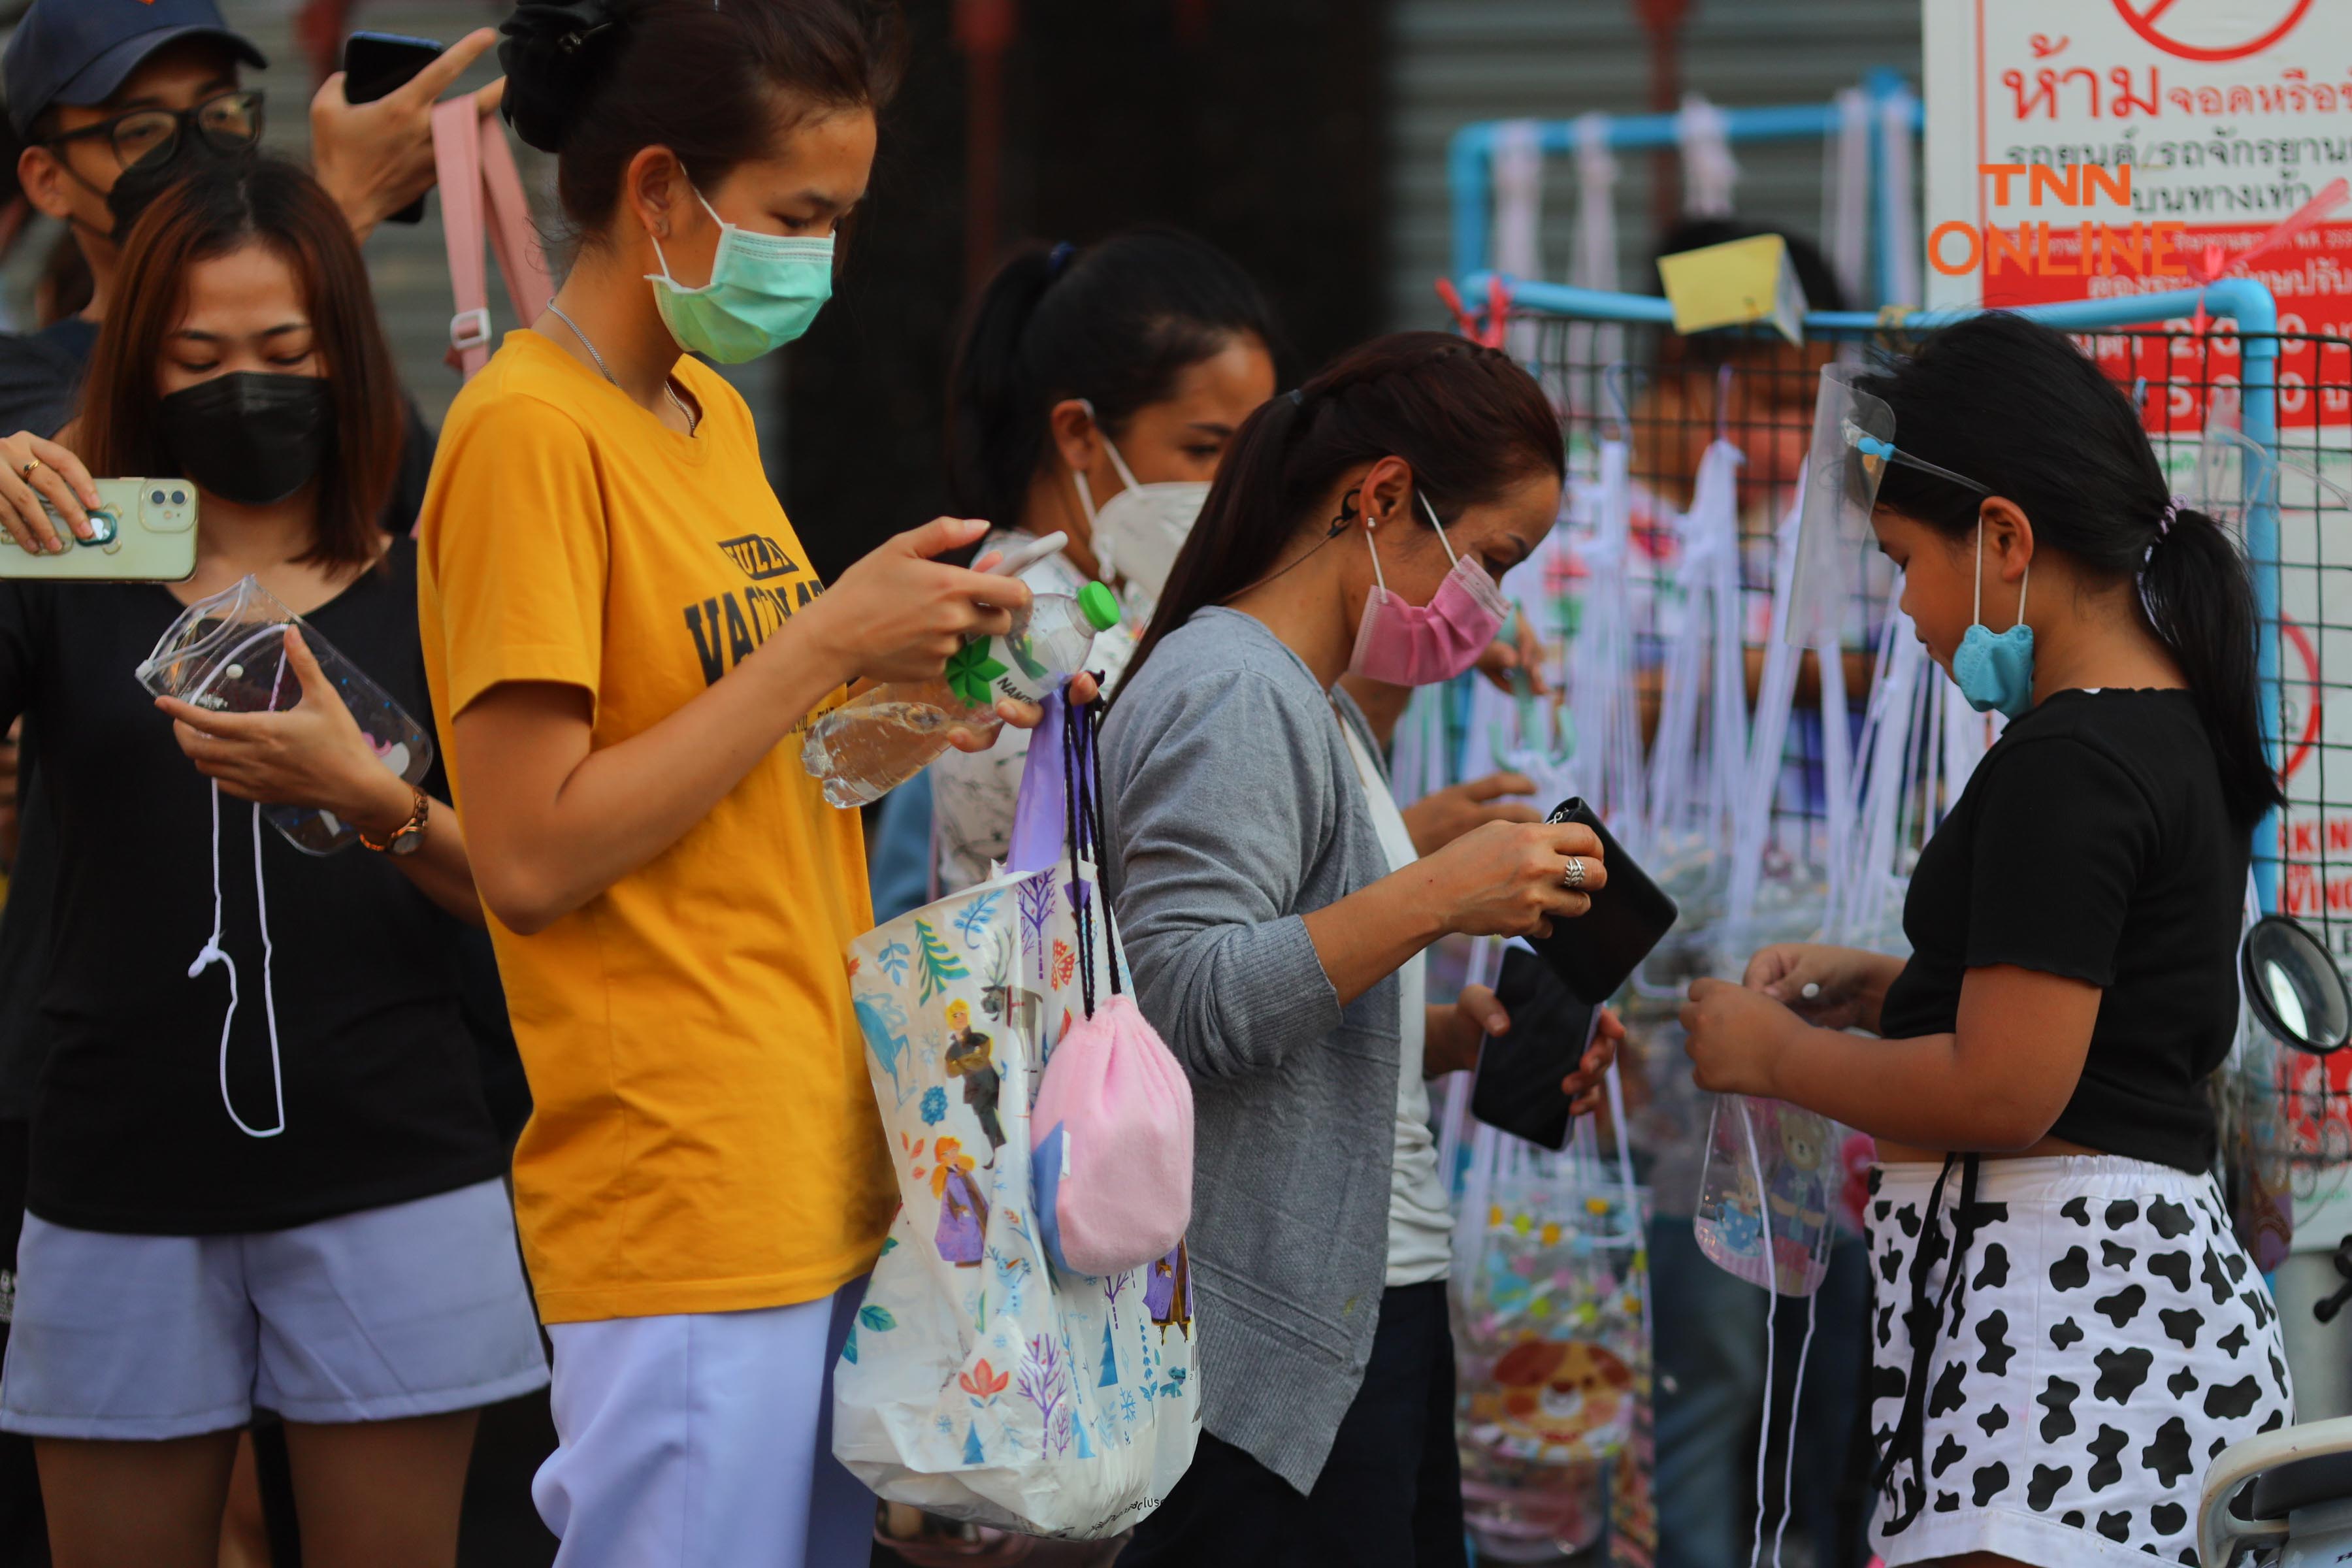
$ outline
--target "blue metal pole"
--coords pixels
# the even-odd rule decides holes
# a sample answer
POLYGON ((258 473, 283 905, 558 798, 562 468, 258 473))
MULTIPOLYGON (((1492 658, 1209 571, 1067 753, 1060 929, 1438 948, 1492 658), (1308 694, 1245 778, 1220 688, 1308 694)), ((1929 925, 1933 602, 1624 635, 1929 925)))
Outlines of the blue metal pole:
MULTIPOLYGON (((2108 300, 2084 300, 2023 308, 2018 312, 2063 331, 2084 331, 2130 326, 2195 313, 2201 302, 2210 314, 2232 316, 2246 332, 2275 332, 2276 310, 2266 290, 2252 279, 2228 279, 2209 286, 2108 300)), ((1600 291, 1539 281, 1525 281, 1482 270, 1458 283, 1465 299, 1484 300, 1491 280, 1501 276, 1517 307, 1581 321, 1643 324, 1671 323, 1671 306, 1662 297, 1600 291)), ((2257 389, 2250 374, 2243 392, 2247 435, 2266 444, 2275 442, 2274 383, 2257 389)), ((1808 331, 1824 333, 1870 332, 1888 326, 1876 311, 1810 311, 1803 320, 1808 331)), ((1910 311, 1896 319, 1901 329, 1928 330, 1979 313, 1976 307, 1910 311)), ((2248 353, 2269 375, 2275 354, 2275 343, 2247 344, 2248 353)))
MULTIPOLYGON (((1911 304, 1896 298, 1898 247, 1906 243, 1915 216, 1897 202, 1893 186, 1885 175, 1891 154, 1885 110, 1886 103, 1899 100, 1906 100, 1906 134, 1916 134, 1924 112, 1923 107, 1900 77, 1891 72, 1873 71, 1870 80, 1874 121, 1873 139, 1876 204, 1876 258, 1880 300, 1888 304, 1911 304)), ((1919 174, 1918 161, 1913 160, 1915 183, 1919 174)))
POLYGON ((1490 223, 1488 198, 1496 121, 1465 125, 1450 140, 1448 153, 1448 179, 1451 191, 1453 275, 1460 279, 1480 271, 1487 266, 1490 223))
MULTIPOLYGON (((1453 274, 1457 279, 1476 273, 1488 265, 1493 150, 1502 121, 1471 122, 1455 132, 1448 146, 1447 166, 1451 197, 1453 274)), ((1724 110, 1727 139, 1733 142, 1824 139, 1838 126, 1835 104, 1812 104, 1724 110)), ((1648 151, 1675 146, 1680 142, 1680 119, 1675 113, 1612 118, 1608 145, 1615 152, 1648 151)), ((1573 153, 1576 146, 1576 122, 1571 120, 1536 121, 1538 150, 1550 154, 1573 153)), ((1888 79, 1907 95, 1898 75, 1880 68, 1867 81, 1875 95, 1888 79)), ((1913 97, 1908 120, 1916 132, 1924 122, 1922 105, 1913 97)))
MULTIPOLYGON (((2208 311, 2216 316, 2233 318, 2241 336, 2242 434, 2276 458, 2279 446, 2276 410, 2277 311, 2275 300, 2265 287, 2252 279, 2229 278, 2211 285, 2205 292, 2208 311)), ((2282 702, 2279 521, 2274 484, 2263 484, 2251 496, 2245 521, 2246 554, 2252 564, 2257 600, 2259 707, 2264 740, 2276 765, 2284 767, 2284 752, 2279 721, 2282 702)), ((2274 812, 2257 827, 2254 847, 2257 897, 2265 913, 2279 910, 2282 820, 2274 812)))

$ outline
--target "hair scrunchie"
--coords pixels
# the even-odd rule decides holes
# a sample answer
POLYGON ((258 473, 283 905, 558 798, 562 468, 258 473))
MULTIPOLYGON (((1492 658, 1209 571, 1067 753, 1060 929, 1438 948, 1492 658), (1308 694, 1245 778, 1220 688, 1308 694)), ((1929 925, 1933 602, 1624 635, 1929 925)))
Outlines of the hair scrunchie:
POLYGON ((524 0, 500 26, 499 62, 508 80, 501 106, 503 116, 526 143, 540 151, 555 154, 576 121, 584 100, 610 67, 611 43, 630 18, 629 0, 524 0))
POLYGON ((2185 498, 2175 494, 2168 499, 2160 514, 2156 526, 2156 534, 2143 552, 2143 571, 2150 562, 2157 548, 2168 536, 2181 512, 2189 508, 2185 498))

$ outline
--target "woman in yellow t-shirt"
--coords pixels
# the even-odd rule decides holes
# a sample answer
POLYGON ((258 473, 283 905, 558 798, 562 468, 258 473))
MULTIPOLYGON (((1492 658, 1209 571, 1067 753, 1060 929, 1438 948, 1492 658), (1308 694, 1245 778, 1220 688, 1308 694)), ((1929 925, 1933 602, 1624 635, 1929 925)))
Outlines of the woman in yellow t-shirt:
POLYGON ((740 363, 797 337, 830 292, 834 230, 864 192, 899 49, 896 13, 865 0, 582 0, 521 5, 505 26, 506 113, 525 142, 558 155, 558 191, 582 249, 548 313, 507 341, 448 415, 424 514, 419 600, 428 676, 536 1107, 514 1158, 524 1256, 555 1348, 553 1409, 561 1444, 533 1487, 565 1568, 864 1562, 874 1502, 828 1455, 829 1371, 858 1280, 877 1257, 895 1194, 849 1004, 843 946, 870 922, 857 815, 830 808, 798 759, 800 731, 853 680, 934 677, 965 635, 1006 627, 1026 588, 928 559, 974 542, 984 525, 942 520, 888 542, 824 591, 763 474, 751 412, 725 381, 682 351, 740 363))

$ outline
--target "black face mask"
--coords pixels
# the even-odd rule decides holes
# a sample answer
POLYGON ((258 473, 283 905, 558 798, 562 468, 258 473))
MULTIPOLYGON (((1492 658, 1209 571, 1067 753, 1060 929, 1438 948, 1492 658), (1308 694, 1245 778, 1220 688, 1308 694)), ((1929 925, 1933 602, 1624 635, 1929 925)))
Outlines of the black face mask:
POLYGON ((226 166, 252 163, 257 155, 252 147, 226 153, 191 129, 184 128, 168 157, 152 156, 122 172, 105 198, 113 224, 110 237, 120 242, 127 239, 139 218, 155 199, 175 184, 190 177, 226 166))
POLYGON ((320 377, 240 372, 221 375, 162 397, 159 406, 162 437, 184 475, 204 489, 227 501, 256 506, 273 504, 297 493, 316 476, 333 434, 334 408, 328 383, 320 377))

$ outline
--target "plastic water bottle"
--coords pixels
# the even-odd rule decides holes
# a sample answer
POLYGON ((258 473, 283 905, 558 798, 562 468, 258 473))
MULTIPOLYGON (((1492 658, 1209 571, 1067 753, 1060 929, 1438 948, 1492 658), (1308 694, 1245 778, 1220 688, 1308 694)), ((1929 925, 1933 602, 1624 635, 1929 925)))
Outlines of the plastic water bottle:
POLYGON ((906 782, 948 749, 950 726, 996 727, 993 705, 1001 697, 1035 702, 1082 668, 1095 635, 1118 624, 1118 600, 1106 585, 1089 582, 1078 595, 1040 595, 1005 636, 969 639, 935 679, 878 685, 813 722, 803 752, 803 767, 823 783, 826 801, 837 807, 863 806, 906 782))

